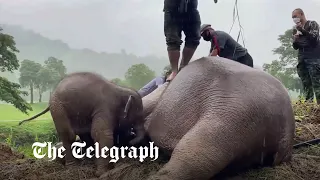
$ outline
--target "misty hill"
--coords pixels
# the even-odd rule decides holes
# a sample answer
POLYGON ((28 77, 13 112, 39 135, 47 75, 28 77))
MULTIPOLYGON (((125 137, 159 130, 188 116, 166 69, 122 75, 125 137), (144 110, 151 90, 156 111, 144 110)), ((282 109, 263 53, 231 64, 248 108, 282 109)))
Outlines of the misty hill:
MULTIPOLYGON (((62 60, 67 68, 68 73, 78 71, 90 71, 99 73, 109 79, 118 77, 122 78, 129 67, 134 64, 143 63, 148 66, 158 74, 162 72, 164 66, 170 63, 167 58, 161 58, 154 56, 138 57, 132 54, 127 54, 123 49, 121 53, 101 53, 88 49, 72 49, 67 44, 60 40, 52 40, 30 30, 27 30, 19 26, 4 24, 6 25, 1 25, 3 32, 12 35, 15 39, 16 45, 20 52, 17 55, 20 61, 27 59, 35 61, 42 64, 48 57, 52 56, 62 60)), ((11 80, 16 81, 14 76, 7 73, 1 73, 0 75, 4 75, 11 80)), ((17 74, 14 75, 18 78, 17 74)))

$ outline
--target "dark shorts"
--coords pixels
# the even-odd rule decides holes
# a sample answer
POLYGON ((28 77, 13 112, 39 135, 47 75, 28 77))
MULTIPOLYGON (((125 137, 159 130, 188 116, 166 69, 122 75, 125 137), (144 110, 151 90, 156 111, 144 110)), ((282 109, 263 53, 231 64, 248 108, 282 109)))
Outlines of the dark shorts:
MULTIPOLYGON (((181 37, 182 30, 186 36, 185 41, 185 47, 194 48, 195 48, 199 45, 201 37, 200 35, 200 31, 201 21, 199 12, 196 7, 192 7, 194 8, 188 8, 187 12, 185 12, 181 13, 176 10, 168 9, 164 8, 164 32, 166 39, 167 49, 170 50, 180 50, 180 47, 183 41, 181 40, 182 36, 181 37)), ((166 0, 165 3, 171 3, 170 2, 170 0, 166 0)), ((166 8, 166 4, 165 5, 166 8)))
POLYGON ((247 54, 239 58, 238 59, 237 61, 248 66, 253 67, 253 60, 250 54, 249 53, 245 53, 247 54))

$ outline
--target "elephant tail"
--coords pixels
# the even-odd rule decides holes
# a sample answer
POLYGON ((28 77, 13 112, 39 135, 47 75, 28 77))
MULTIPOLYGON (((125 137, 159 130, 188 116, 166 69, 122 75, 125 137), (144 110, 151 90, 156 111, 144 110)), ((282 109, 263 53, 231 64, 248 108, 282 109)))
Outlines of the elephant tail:
POLYGON ((38 114, 30 118, 23 120, 19 122, 19 126, 23 123, 29 121, 30 121, 46 113, 50 110, 50 106, 47 107, 47 108, 38 114))

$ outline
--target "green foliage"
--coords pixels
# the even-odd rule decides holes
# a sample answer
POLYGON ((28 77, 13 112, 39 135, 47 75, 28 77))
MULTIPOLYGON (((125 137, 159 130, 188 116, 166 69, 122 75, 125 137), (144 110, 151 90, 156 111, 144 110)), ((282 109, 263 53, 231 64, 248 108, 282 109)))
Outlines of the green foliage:
POLYGON ((51 118, 50 112, 47 113, 33 121, 22 125, 23 126, 18 126, 18 121, 28 118, 42 111, 49 104, 45 103, 36 103, 31 105, 33 110, 31 111, 29 115, 24 114, 18 111, 17 109, 10 105, 4 104, 0 104, 1 111, 6 113, 0 113, 0 142, 6 143, 12 147, 16 148, 24 153, 26 153, 32 157, 32 150, 31 146, 35 141, 40 142, 46 141, 46 142, 50 141, 54 143, 58 141, 58 138, 54 124, 51 118))
POLYGON ((62 60, 60 60, 54 57, 50 57, 44 62, 45 64, 43 68, 46 69, 46 73, 49 73, 49 76, 45 79, 44 83, 47 83, 48 86, 47 87, 51 89, 49 90, 53 90, 57 85, 66 75, 67 68, 65 66, 62 60))
POLYGON ((66 68, 63 63, 63 61, 58 59, 54 57, 50 57, 44 62, 47 68, 52 70, 58 72, 60 79, 62 79, 66 74, 67 69, 66 68))
POLYGON ((266 63, 263 66, 263 70, 269 73, 281 81, 287 89, 294 91, 302 91, 302 87, 301 82, 297 75, 296 68, 297 62, 297 51, 293 49, 292 44, 292 29, 288 29, 283 35, 279 35, 278 41, 279 40, 281 45, 277 48, 273 50, 273 53, 279 55, 279 60, 273 60, 270 64, 266 63))
POLYGON ((66 68, 64 65, 62 60, 59 60, 53 57, 50 57, 45 61, 43 66, 40 64, 30 60, 26 60, 22 61, 20 69, 20 76, 19 80, 20 84, 24 87, 30 87, 31 101, 31 105, 33 102, 33 90, 34 88, 38 89, 39 95, 39 102, 41 102, 42 94, 44 92, 48 90, 53 90, 56 86, 66 74, 66 68))
MULTIPOLYGON (((0 33, 0 70, 1 72, 8 71, 13 72, 13 70, 15 70, 19 68, 19 62, 17 58, 15 53, 18 53, 19 51, 15 46, 16 44, 14 40, 14 37, 7 34, 1 33, 0 33)), ((0 26, 0 32, 2 31, 2 28, 0 26)))
POLYGON ((28 93, 20 90, 21 86, 19 84, 8 81, 6 78, 0 77, 0 100, 14 105, 14 107, 15 107, 24 113, 28 114, 27 110, 32 110, 31 106, 20 96, 23 95, 27 95, 28 93))
POLYGON ((130 87, 130 85, 125 81, 127 80, 123 80, 119 78, 115 78, 110 81, 120 86, 125 87, 130 87))
MULTIPOLYGON (((21 90, 21 86, 19 84, 11 82, 6 78, 2 77, 0 77, 0 100, 12 104, 18 109, 24 113, 28 113, 27 111, 32 109, 28 103, 20 96, 24 95, 27 95, 27 92, 21 90)), ((7 35, 9 34, 0 33, 0 72, 4 72, 6 71, 13 72, 13 71, 18 69, 19 67, 19 62, 15 54, 16 53, 20 51, 16 48, 15 43, 13 36, 7 35)), ((0 31, 2 31, 2 28, 0 28, 0 31)))
POLYGON ((22 87, 29 87, 30 89, 30 93, 31 97, 30 98, 31 104, 33 104, 33 95, 34 87, 36 84, 38 76, 37 77, 38 73, 42 67, 41 64, 37 63, 33 61, 27 59, 22 61, 21 66, 19 70, 20 72, 20 76, 19 81, 22 87))
POLYGON ((20 84, 24 87, 33 85, 36 82, 38 73, 42 67, 41 64, 37 63, 33 61, 27 59, 22 61, 21 66, 19 70, 20 72, 20 76, 19 80, 20 84))
POLYGON ((166 76, 166 74, 170 72, 171 74, 171 65, 170 64, 166 66, 165 66, 162 73, 162 76, 166 76))
POLYGON ((155 78, 155 72, 150 69, 149 67, 144 64, 140 63, 142 64, 136 64, 131 66, 127 71, 125 75, 125 78, 128 83, 129 86, 137 90, 143 87, 143 86, 154 78, 155 78))

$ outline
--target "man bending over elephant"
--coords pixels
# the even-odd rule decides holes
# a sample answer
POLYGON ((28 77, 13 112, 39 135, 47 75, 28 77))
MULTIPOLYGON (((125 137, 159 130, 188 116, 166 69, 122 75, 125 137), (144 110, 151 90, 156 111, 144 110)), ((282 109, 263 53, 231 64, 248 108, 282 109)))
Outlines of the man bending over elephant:
POLYGON ((159 87, 161 85, 165 83, 166 81, 166 80, 171 73, 171 70, 170 70, 166 72, 165 72, 163 76, 157 77, 152 80, 139 90, 138 93, 139 93, 141 97, 143 97, 149 94, 159 87))
POLYGON ((200 28, 201 22, 200 15, 197 9, 198 4, 198 0, 164 0, 164 32, 166 40, 168 55, 172 71, 167 81, 172 81, 178 72, 178 64, 180 56, 180 47, 182 43, 181 36, 181 32, 183 31, 186 37, 185 40, 185 46, 182 53, 182 57, 180 67, 181 68, 187 65, 191 59, 200 42, 200 28))
POLYGON ((227 33, 223 31, 216 31, 212 28, 210 24, 203 24, 200 29, 200 33, 203 38, 205 41, 209 41, 211 42, 211 46, 209 56, 218 56, 233 60, 246 65, 253 67, 253 60, 251 56, 248 52, 246 48, 243 47, 237 42, 227 33))

